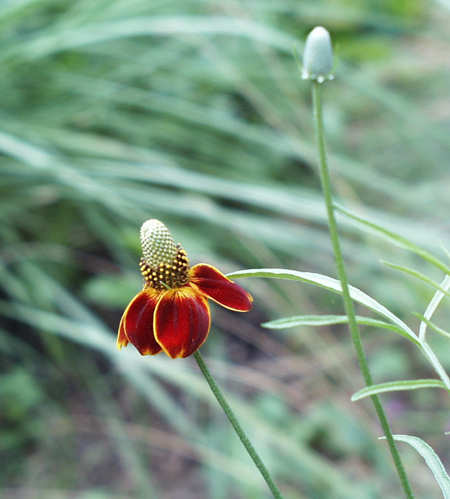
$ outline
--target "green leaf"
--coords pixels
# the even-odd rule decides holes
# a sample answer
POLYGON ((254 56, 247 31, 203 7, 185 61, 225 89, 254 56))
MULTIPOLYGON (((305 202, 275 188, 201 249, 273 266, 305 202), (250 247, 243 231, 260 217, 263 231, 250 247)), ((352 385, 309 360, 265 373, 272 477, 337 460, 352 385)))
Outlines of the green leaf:
POLYGON ((370 229, 377 234, 382 236, 401 248, 408 250, 422 257, 422 258, 443 271, 447 274, 450 274, 450 268, 430 253, 407 239, 378 225, 352 213, 352 212, 337 204, 334 204, 334 209, 355 221, 370 229))
MULTIPOLYGON (((429 445, 421 439, 417 437, 409 435, 393 435, 394 440, 404 442, 409 444, 416 449, 416 450, 424 459, 434 476, 441 489, 444 499, 450 499, 450 479, 440 459, 430 445, 429 445)), ((385 437, 378 437, 381 439, 385 439, 385 437)))
MULTIPOLYGON (((301 326, 322 326, 348 323, 348 317, 345 315, 298 315, 265 322, 260 325, 269 329, 286 329, 301 326)), ((409 337, 404 330, 399 327, 387 322, 367 317, 356 316, 357 324, 389 329, 404 336, 409 337)))
POLYGON ((352 401, 356 401, 366 397, 386 392, 396 391, 415 390, 421 388, 428 388, 433 387, 446 389, 445 385, 442 381, 433 379, 420 379, 416 380, 407 380, 388 382, 369 386, 362 389, 353 394, 351 398, 352 401))
POLYGON ((420 272, 405 266, 388 262, 382 259, 383 264, 393 269, 398 270, 414 277, 420 280, 438 290, 444 294, 450 296, 449 292, 443 288, 437 283, 420 272))
MULTIPOLYGON (((295 280, 319 286, 339 294, 342 293, 340 281, 325 275, 315 273, 295 271, 296 270, 264 268, 262 269, 251 269, 230 273, 227 277, 236 278, 253 277, 295 280)), ((404 336, 411 340, 418 345, 420 344, 414 332, 399 318, 385 307, 365 293, 354 286, 349 286, 350 295, 353 300, 364 305, 370 309, 389 319, 392 323, 398 326, 403 332, 404 336)))

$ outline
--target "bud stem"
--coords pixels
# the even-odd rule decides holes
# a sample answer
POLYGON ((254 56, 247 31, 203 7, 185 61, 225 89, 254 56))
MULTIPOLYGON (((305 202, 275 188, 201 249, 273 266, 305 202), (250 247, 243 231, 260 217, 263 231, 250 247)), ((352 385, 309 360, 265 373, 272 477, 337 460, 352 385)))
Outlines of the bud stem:
MULTIPOLYGON (((365 380, 366 386, 372 385, 373 383, 361 340, 360 332, 356 319, 352 300, 350 296, 348 281, 340 245, 332 198, 330 178, 327 161, 323 121, 321 97, 322 86, 315 80, 312 84, 312 89, 316 137, 319 155, 321 184, 326 206, 330 236, 335 256, 338 277, 341 283, 343 300, 352 339, 357 355, 361 371, 365 380)), ((376 412, 389 446, 392 457, 406 497, 410 499, 414 498, 410 485, 399 454, 386 416, 378 395, 373 395, 371 398, 376 412)))

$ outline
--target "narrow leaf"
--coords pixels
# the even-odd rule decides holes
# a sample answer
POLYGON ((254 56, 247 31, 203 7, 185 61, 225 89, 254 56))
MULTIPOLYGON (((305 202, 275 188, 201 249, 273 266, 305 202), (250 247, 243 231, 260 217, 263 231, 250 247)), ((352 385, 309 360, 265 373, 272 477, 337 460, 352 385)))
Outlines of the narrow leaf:
MULTIPOLYGON (((312 284, 325 288, 336 293, 341 294, 342 290, 340 281, 325 275, 315 273, 295 271, 296 270, 282 269, 265 268, 261 269, 250 269, 231 273, 227 276, 234 278, 254 277, 267 278, 273 278, 295 280, 312 284)), ((387 318, 404 332, 406 337, 415 343, 419 344, 417 337, 411 329, 399 318, 385 307, 365 293, 354 286, 349 286, 350 294, 351 298, 372 310, 387 318)))
POLYGON ((398 391, 413 390, 421 388, 428 388, 433 387, 446 389, 445 385, 442 381, 433 379, 420 379, 416 380, 407 380, 388 382, 369 386, 362 389, 353 394, 351 398, 352 401, 356 401, 366 397, 386 392, 398 391))
POLYGON ((422 258, 443 271, 447 274, 450 274, 450 268, 433 255, 402 236, 380 226, 352 213, 352 212, 337 204, 334 205, 335 210, 367 227, 373 232, 386 238, 401 248, 408 250, 422 257, 422 258))
MULTIPOLYGON (((450 499, 450 479, 440 459, 430 445, 429 445, 421 439, 417 437, 409 435, 393 435, 394 440, 404 442, 409 444, 416 449, 417 452, 421 455, 432 472, 437 482, 441 489, 444 499, 450 499)), ((381 439, 385 439, 385 437, 378 437, 381 439)))
POLYGON ((438 290, 445 295, 450 296, 449 292, 443 288, 437 283, 420 272, 405 266, 397 264, 392 263, 382 260, 383 264, 393 269, 398 270, 414 277, 420 280, 438 290))
POLYGON ((327 325, 342 324, 347 322, 347 316, 339 315, 296 315, 298 316, 286 317, 263 323, 260 325, 269 329, 283 329, 292 328, 298 326, 322 326, 327 325))
MULTIPOLYGON (((265 322, 260 325, 269 329, 286 329, 301 326, 322 326, 348 323, 348 317, 345 315, 298 315, 265 322)), ((366 317, 356 316, 357 324, 388 329, 409 338, 403 329, 393 324, 383 321, 366 317)))

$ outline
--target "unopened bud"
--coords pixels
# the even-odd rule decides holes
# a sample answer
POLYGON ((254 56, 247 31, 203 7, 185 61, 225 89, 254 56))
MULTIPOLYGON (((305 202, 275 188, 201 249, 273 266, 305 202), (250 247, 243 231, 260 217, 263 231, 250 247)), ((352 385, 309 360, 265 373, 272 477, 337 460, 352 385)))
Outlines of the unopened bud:
POLYGON ((324 27, 318 26, 313 29, 308 35, 305 44, 303 62, 302 79, 308 79, 315 80, 319 83, 323 83, 327 79, 333 79, 332 71, 333 65, 333 53, 331 41, 329 33, 324 27))

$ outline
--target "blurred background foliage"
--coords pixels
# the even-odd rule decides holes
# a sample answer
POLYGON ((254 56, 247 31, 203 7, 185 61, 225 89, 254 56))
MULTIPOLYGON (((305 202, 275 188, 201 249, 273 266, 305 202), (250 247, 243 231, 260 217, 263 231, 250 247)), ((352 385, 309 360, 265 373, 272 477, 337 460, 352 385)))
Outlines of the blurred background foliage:
MULTIPOLYGON (((334 266, 318 184, 309 85, 300 80, 296 55, 308 30, 320 23, 332 32, 336 53, 336 81, 326 85, 325 116, 336 195, 340 202, 443 256, 441 246, 449 247, 449 132, 450 4, 445 0, 360 1, 232 0, 160 0, 4 0, 0 2, 0 238, 0 495, 5 498, 267 498, 267 490, 211 397, 192 360, 171 361, 163 356, 140 358, 132 346, 118 354, 114 337, 123 308, 140 288, 138 230, 145 218, 161 218, 187 250, 192 262, 207 261, 226 271, 259 266, 295 268, 334 275, 334 266)), ((202 351, 287 498, 396 498, 401 494, 372 409, 368 401, 351 404, 350 395, 363 386, 345 327, 267 331, 258 325, 265 320, 301 313, 341 313, 341 299, 300 284, 249 280, 241 282, 255 294, 255 309, 245 316, 214 308, 214 330, 202 351)), ((381 264, 382 258, 416 268, 439 282, 443 276, 423 262, 340 218, 351 281, 415 326, 434 290, 381 264)), ((448 424, 448 402, 443 391, 423 391, 382 396, 395 432, 421 436, 448 462, 450 447, 443 434, 448 424)), ((366 328, 363 335, 376 382, 434 376, 422 358, 399 336, 366 328)), ((440 497, 432 475, 410 448, 399 445, 418 497, 440 497)), ((432 338, 445 366, 450 367, 450 353, 445 338, 432 338)), ((444 306, 435 319, 444 326, 450 315, 444 306)))

